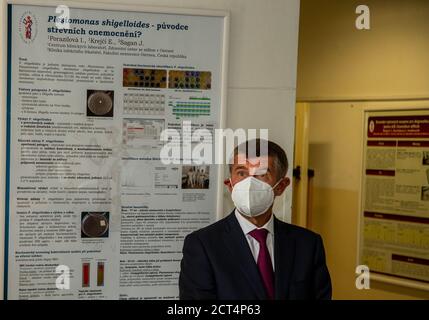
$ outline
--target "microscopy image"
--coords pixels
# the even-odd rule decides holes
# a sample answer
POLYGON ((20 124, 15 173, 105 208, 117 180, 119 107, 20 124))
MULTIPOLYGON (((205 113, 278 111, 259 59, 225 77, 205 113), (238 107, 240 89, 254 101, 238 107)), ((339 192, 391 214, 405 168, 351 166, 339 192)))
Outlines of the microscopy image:
POLYGON ((81 217, 81 238, 104 238, 108 237, 109 233, 109 212, 82 212, 81 217))
POLYGON ((114 101, 114 91, 110 90, 106 91, 96 90, 87 90, 87 116, 94 117, 113 117, 114 101))

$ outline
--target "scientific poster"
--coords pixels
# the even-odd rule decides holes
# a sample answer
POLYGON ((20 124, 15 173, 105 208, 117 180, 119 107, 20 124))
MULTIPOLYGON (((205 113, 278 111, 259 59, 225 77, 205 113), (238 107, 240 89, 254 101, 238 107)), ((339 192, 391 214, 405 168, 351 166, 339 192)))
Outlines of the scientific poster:
POLYGON ((365 119, 366 123, 366 131, 364 153, 364 172, 362 188, 361 236, 360 253, 360 263, 369 266, 370 271, 392 276, 429 283, 429 110, 411 111, 381 111, 367 112, 365 119))
POLYGON ((160 153, 165 143, 160 136, 165 129, 174 129, 181 133, 185 121, 192 130, 205 129, 212 131, 221 126, 222 90, 225 31, 225 16, 203 15, 70 8, 69 17, 60 16, 54 7, 19 5, 8 5, 8 12, 8 126, 6 220, 7 237, 6 243, 5 280, 7 284, 5 296, 10 299, 178 299, 178 279, 183 239, 189 233, 215 221, 217 213, 218 168, 214 165, 166 164, 160 160, 160 153), (58 278, 68 269, 69 289, 63 279, 58 290, 58 278))

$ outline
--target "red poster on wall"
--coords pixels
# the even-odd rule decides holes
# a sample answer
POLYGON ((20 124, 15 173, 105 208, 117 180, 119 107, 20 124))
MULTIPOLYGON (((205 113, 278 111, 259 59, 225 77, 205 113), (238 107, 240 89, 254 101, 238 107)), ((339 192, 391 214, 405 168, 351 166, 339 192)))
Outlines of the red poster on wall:
POLYGON ((363 165, 362 196, 361 202, 359 264, 367 265, 371 272, 396 277, 406 284, 415 281, 429 286, 429 110, 411 110, 396 111, 367 111, 365 118, 365 136, 363 165))

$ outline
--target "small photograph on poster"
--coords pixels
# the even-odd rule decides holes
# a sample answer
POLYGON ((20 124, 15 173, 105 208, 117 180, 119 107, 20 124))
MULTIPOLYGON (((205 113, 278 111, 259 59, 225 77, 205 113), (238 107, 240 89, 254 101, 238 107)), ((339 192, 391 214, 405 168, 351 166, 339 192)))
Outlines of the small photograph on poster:
POLYGON ((422 186, 421 191, 421 200, 424 201, 429 201, 429 186, 422 186))
POLYGON ((81 238, 107 238, 109 234, 109 212, 81 212, 81 238))
POLYGON ((429 166, 429 151, 424 151, 423 154, 422 161, 422 165, 426 165, 429 166))
POLYGON ((182 166, 182 189, 209 189, 209 165, 203 165, 201 166, 182 166))
POLYGON ((211 72, 203 71, 192 71, 171 70, 169 73, 169 88, 174 89, 194 89, 207 90, 211 89, 212 85, 211 72))
POLYGON ((160 138, 165 126, 165 119, 154 119, 132 118, 125 118, 123 121, 123 143, 129 148, 140 148, 148 146, 158 146, 162 145, 160 138))
POLYGON ((87 113, 86 113, 88 117, 108 117, 112 118, 114 109, 114 90, 108 90, 104 91, 100 90, 87 90, 87 104, 86 109, 87 113))
POLYGON ((83 262, 82 265, 82 287, 89 287, 90 285, 90 263, 88 262, 83 262))
POLYGON ((104 286, 104 275, 105 263, 103 262, 97 262, 97 286, 104 286))
POLYGON ((126 87, 156 88, 166 88, 167 74, 167 70, 155 69, 147 69, 127 68, 123 68, 123 86, 126 87))

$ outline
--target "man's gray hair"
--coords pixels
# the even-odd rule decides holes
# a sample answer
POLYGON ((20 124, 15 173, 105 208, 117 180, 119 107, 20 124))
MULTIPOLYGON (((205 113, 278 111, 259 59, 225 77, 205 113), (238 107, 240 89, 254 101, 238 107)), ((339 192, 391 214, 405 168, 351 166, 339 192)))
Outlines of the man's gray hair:
POLYGON ((268 156, 273 158, 275 169, 276 175, 276 179, 279 180, 285 177, 288 169, 288 161, 287 156, 284 150, 277 144, 273 142, 268 140, 255 139, 253 140, 249 140, 235 147, 232 156, 232 161, 230 161, 229 167, 230 175, 232 172, 232 167, 235 162, 236 155, 246 152, 245 153, 247 159, 250 155, 260 157, 262 151, 264 151, 261 145, 268 144, 268 156), (249 146, 251 148, 255 147, 255 150, 249 150, 249 146))

